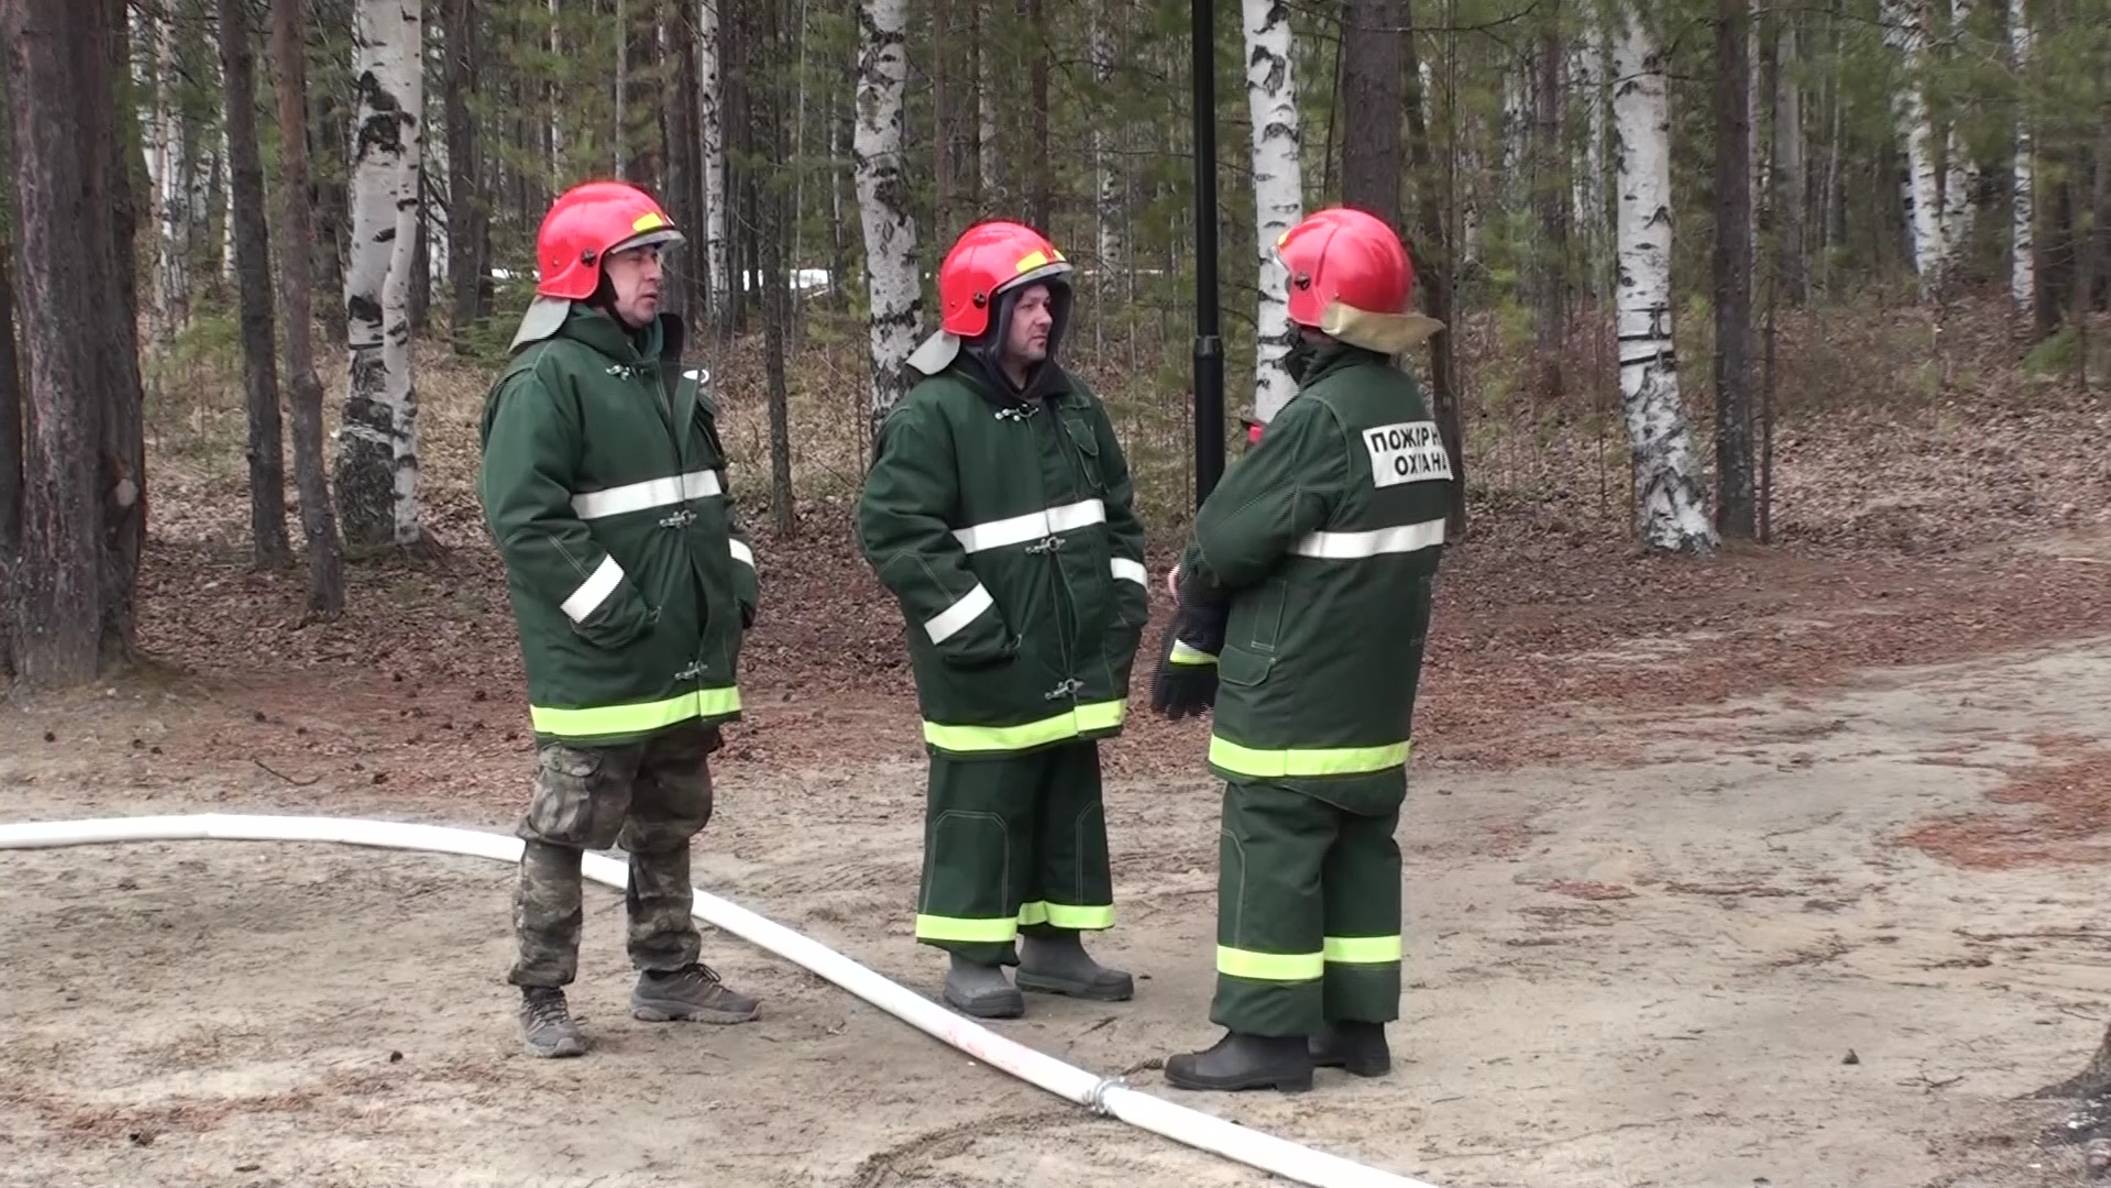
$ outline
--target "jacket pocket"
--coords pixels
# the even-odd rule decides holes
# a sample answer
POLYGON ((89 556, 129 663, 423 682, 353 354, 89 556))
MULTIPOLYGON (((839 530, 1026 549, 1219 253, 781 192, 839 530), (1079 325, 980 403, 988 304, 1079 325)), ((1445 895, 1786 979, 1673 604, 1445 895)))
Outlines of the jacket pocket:
POLYGON ((1063 428, 1078 452, 1080 471, 1089 489, 1096 494, 1103 494, 1106 490, 1098 438, 1092 425, 1082 417, 1065 415, 1060 417, 1063 428))
POLYGON ((574 631, 597 647, 610 650, 622 650, 650 633, 660 617, 660 610, 649 605, 626 575, 602 606, 585 619, 574 624, 574 631))
POLYGON ((1218 679, 1221 683, 1245 687, 1257 686, 1264 682, 1274 663, 1274 657, 1253 652, 1237 646, 1227 645, 1219 655, 1217 670, 1218 679))

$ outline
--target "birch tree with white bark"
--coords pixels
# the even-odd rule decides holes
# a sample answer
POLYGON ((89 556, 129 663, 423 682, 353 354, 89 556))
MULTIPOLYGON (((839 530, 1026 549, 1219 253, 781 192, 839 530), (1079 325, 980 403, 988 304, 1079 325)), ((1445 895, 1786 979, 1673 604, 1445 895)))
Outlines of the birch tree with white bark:
POLYGON ((352 178, 352 233, 345 279, 349 388, 336 470, 338 507, 346 540, 355 546, 414 545, 421 539, 418 503, 419 459, 408 296, 422 204, 419 183, 423 79, 421 9, 398 0, 360 0, 355 10, 354 69, 356 100, 352 178))
MULTIPOLYGON (((702 145, 703 190, 705 209, 705 249, 710 297, 715 309, 730 309, 731 279, 728 259, 722 81, 719 0, 701 0, 699 30, 699 87, 700 109, 699 129, 702 145)), ((714 324, 726 324, 714 318, 714 324)))
POLYGON ((874 430, 906 391, 904 365, 913 348, 921 310, 916 228, 911 212, 909 188, 903 172, 906 0, 860 0, 856 109, 852 153, 867 263, 872 381, 869 411, 874 430))
MULTIPOLYGON (((1946 134, 1942 216, 1944 223, 1945 271, 1952 267, 1970 236, 1977 211, 1973 198, 1979 179, 1979 170, 1960 131, 1959 120, 1952 114, 1946 134)), ((1970 54, 1973 0, 1951 0, 1949 38, 1950 52, 1960 57, 1970 54)))
POLYGON ((1671 275, 1673 232, 1670 156, 1671 138, 1663 50, 1638 8, 1629 8, 1613 38, 1614 163, 1617 192, 1617 326, 1620 382, 1634 474, 1636 533, 1647 549, 1707 555, 1719 543, 1701 498, 1700 465, 1680 396, 1674 338, 1671 275))
POLYGON ((173 20, 144 12, 135 14, 135 38, 152 46, 151 60, 137 73, 136 83, 145 100, 142 124, 143 149, 156 230, 156 254, 150 289, 152 338, 162 347, 188 317, 188 277, 184 238, 188 198, 182 137, 172 91, 177 77, 173 20))
MULTIPOLYGON (((1109 127, 1107 121, 1094 120, 1090 132, 1096 177, 1095 215, 1098 245, 1099 291, 1108 295, 1118 291, 1113 282, 1123 270, 1123 184, 1115 153, 1121 142, 1119 127, 1109 127)), ((1088 51, 1095 82, 1104 95, 1112 79, 1115 56, 1113 23, 1118 0, 1100 0, 1094 10, 1088 51)), ((1105 320, 1096 316, 1096 326, 1105 320)))
POLYGON ((1252 128, 1251 155, 1254 179, 1259 291, 1256 330, 1255 390, 1256 418, 1267 423, 1295 393, 1296 385, 1283 364, 1295 333, 1287 315, 1287 274, 1275 251, 1279 238, 1303 218, 1299 123, 1288 8, 1282 0, 1241 0, 1247 65, 1247 92, 1252 128))
MULTIPOLYGON (((2011 296, 2018 311, 2028 317, 2035 309, 2034 210, 2034 143, 2028 102, 2018 104, 2014 136, 2014 155, 2012 181, 2011 296)), ((2012 67, 2019 82, 2027 77, 2034 43, 2025 0, 2009 0, 2009 30, 2012 67)))
POLYGON ((1922 91, 1927 41, 1925 0, 1880 0, 1879 11, 1886 44, 1900 56, 1904 72, 1893 103, 1895 126, 1908 155, 1907 201, 1910 208, 1914 260, 1924 294, 1938 288, 1951 253, 1945 233, 1939 172, 1934 153, 1935 139, 1931 116, 1922 91))

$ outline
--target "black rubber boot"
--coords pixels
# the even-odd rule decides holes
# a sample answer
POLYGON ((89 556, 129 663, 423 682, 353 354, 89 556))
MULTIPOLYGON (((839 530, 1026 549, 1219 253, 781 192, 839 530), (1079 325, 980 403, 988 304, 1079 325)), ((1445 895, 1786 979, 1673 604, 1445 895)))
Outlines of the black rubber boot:
POLYGON ((1127 1001, 1133 996, 1133 980, 1127 972, 1100 965, 1084 951, 1078 932, 1065 930, 1022 936, 1020 940, 1020 964, 1016 977, 1018 989, 1063 995, 1097 1001, 1127 1001))
POLYGON ((1230 1091, 1271 1088, 1286 1092, 1308 1091, 1313 1085, 1313 1065, 1306 1036, 1267 1037, 1228 1032, 1217 1044, 1202 1052, 1174 1055, 1165 1062, 1165 1078, 1170 1085, 1187 1090, 1230 1091))
POLYGON ((1388 1074, 1392 1065, 1383 1023, 1340 1021, 1328 1025, 1310 1039, 1311 1060, 1315 1067, 1338 1067, 1357 1077, 1378 1077, 1388 1074))
POLYGON ((1005 976, 1002 966, 972 962, 957 954, 951 954, 951 964, 944 984, 943 995, 944 1001, 966 1014, 979 1018, 1016 1018, 1024 1014, 1024 997, 1005 976))

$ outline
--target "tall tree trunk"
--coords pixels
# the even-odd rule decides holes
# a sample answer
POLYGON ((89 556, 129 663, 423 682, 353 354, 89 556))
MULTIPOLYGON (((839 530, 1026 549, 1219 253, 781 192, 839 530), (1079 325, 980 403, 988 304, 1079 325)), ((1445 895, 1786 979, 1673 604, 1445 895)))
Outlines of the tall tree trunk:
POLYGON ((967 0, 974 11, 970 39, 976 47, 978 152, 980 213, 989 214, 1006 206, 1010 197, 1005 191, 1003 167, 1004 155, 998 143, 998 57, 995 39, 1001 24, 984 18, 982 8, 992 0, 967 0))
POLYGON ((1717 416, 1717 527, 1724 535, 1749 540, 1756 535, 1750 377, 1751 311, 1751 241, 1745 230, 1751 222, 1749 76, 1750 18, 1748 0, 1717 0, 1716 131, 1715 340, 1714 374, 1717 416))
POLYGON ((703 0, 700 7, 699 60, 700 126, 704 194, 706 254, 714 324, 723 336, 730 324, 724 313, 732 307, 732 292, 729 259, 727 205, 727 179, 723 129, 723 45, 720 7, 724 0, 703 0))
POLYGON ((279 292, 286 347, 286 368, 293 425, 295 471, 308 564, 308 610, 331 617, 343 608, 342 548, 326 476, 322 407, 323 391, 313 360, 312 255, 298 247, 313 240, 306 138, 306 68, 302 32, 305 25, 305 0, 272 0, 272 43, 280 140, 280 243, 296 246, 280 253, 279 292))
POLYGON ((2009 0, 2009 23, 2011 66, 2023 97, 2016 109, 2012 179, 2011 296, 2016 309, 2025 319, 2033 316, 2036 294, 2034 216, 2034 159, 2033 122, 2029 96, 2033 37, 2025 0, 2009 0))
POLYGON ((336 476, 340 516, 348 543, 359 548, 419 544, 418 441, 408 302, 420 201, 418 178, 422 99, 420 12, 395 0, 358 0, 355 42, 358 113, 353 169, 352 252, 345 289, 350 382, 336 476))
POLYGON ((1399 114, 1403 107, 1402 31, 1406 26, 1406 0, 1348 0, 1344 11, 1341 96, 1342 110, 1353 113, 1380 113, 1343 121, 1343 203, 1375 215, 1398 230, 1400 226, 1401 143, 1399 114))
POLYGON ((952 49, 958 40, 951 27, 954 19, 953 0, 931 0, 931 55, 928 71, 931 82, 933 173, 932 220, 939 234, 955 225, 953 211, 957 198, 953 168, 956 127, 954 116, 955 91, 952 76, 952 49))
POLYGON ((1673 319, 1675 303, 1671 287, 1673 212, 1670 160, 1671 136, 1663 53, 1654 32, 1645 25, 1640 5, 1628 4, 1622 13, 1626 27, 1614 36, 1613 61, 1617 193, 1619 370, 1634 475, 1636 535, 1647 549, 1666 552, 1711 553, 1718 543, 1701 501, 1698 460, 1679 391, 1673 319))
POLYGON ((1583 168, 1571 172, 1574 229, 1584 245, 1581 257, 1584 268, 1583 291, 1593 295, 1602 295, 1608 237, 1607 219, 1605 146, 1607 109, 1604 35, 1598 14, 1592 9, 1584 13, 1585 28, 1571 59, 1571 101, 1583 104, 1586 141, 1583 168))
MULTIPOLYGON (((0 238, 0 568, 11 562, 20 540, 24 437, 22 373, 17 346, 12 257, 13 249, 7 238, 0 238)), ((5 648, 11 602, 5 582, 0 580, 0 651, 5 648)))
POLYGON ((1776 56, 1776 79, 1771 208, 1779 238, 1777 250, 1779 293, 1791 306, 1802 304, 1807 292, 1806 152, 1803 125, 1803 96, 1798 74, 1799 45, 1797 12, 1780 12, 1776 56))
POLYGON ((164 348, 188 317, 188 267, 183 243, 189 190, 172 92, 177 78, 175 21, 172 13, 143 12, 140 19, 151 29, 154 46, 150 74, 143 85, 153 88, 146 147, 151 207, 155 216, 157 253, 153 276, 151 332, 158 348, 164 348))
MULTIPOLYGON (((1445 325, 1429 339, 1430 371, 1434 414, 1453 467, 1447 522, 1447 541, 1466 540, 1466 467, 1461 428, 1451 293, 1455 267, 1428 122, 1424 112, 1424 78, 1412 28, 1403 38, 1406 71, 1409 154, 1416 180, 1419 230, 1410 247, 1425 310, 1430 317, 1445 325)), ((1603 50, 1602 31, 1595 43, 1603 50)))
POLYGON ((910 209, 910 196, 902 168, 903 94, 907 70, 904 39, 906 0, 860 0, 860 43, 857 105, 859 116, 852 148, 867 263, 873 379, 869 409, 874 432, 907 388, 903 371, 921 315, 916 228, 910 209))
POLYGON ((1275 250, 1280 237, 1303 218, 1300 152, 1301 130, 1293 65, 1289 12, 1285 0, 1242 0, 1247 67, 1247 95, 1252 126, 1251 153, 1255 191, 1258 302, 1256 328, 1255 417, 1267 423, 1295 395, 1296 384, 1283 365, 1296 331, 1287 317, 1288 275, 1275 250))
MULTIPOLYGON (((1951 270, 1969 240, 1977 211, 1975 198, 1980 172, 1959 130, 1959 119, 1953 111, 1946 134, 1942 216, 1944 223, 1943 240, 1947 254, 1943 264, 1945 272, 1951 270)), ((1961 58, 1976 59, 1977 53, 1969 26, 1973 9, 1972 0, 1951 0, 1949 52, 1961 58)))
POLYGON ((465 354, 469 349, 468 332, 486 313, 483 301, 488 265, 483 255, 489 212, 485 197, 477 123, 471 107, 480 90, 481 62, 473 0, 444 0, 444 44, 447 68, 445 104, 449 245, 452 297, 451 326, 455 351, 465 354))
POLYGON ((995 111, 987 105, 984 63, 988 50, 982 43, 981 0, 951 0, 961 6, 955 12, 965 12, 966 54, 961 84, 970 96, 962 102, 963 115, 973 119, 961 136, 965 143, 962 173, 958 183, 965 191, 967 223, 985 213, 987 155, 994 132, 985 133, 985 123, 993 125, 995 111))
POLYGON ((1044 0, 1023 0, 1032 39, 1029 48, 1029 109, 1031 121, 1030 180, 1028 199, 1029 222, 1045 234, 1053 235, 1053 156, 1049 136, 1049 61, 1051 44, 1044 0))
POLYGON ((1541 239, 1534 247, 1535 365, 1537 391, 1558 398, 1564 387, 1562 357, 1567 321, 1568 187, 1563 176, 1568 156, 1563 136, 1563 52, 1559 35, 1550 19, 1535 56, 1533 186, 1541 239))
POLYGON ((1893 105, 1898 135, 1908 154, 1907 204, 1910 211, 1913 255, 1924 295, 1932 295, 1942 282, 1943 268, 1950 254, 1945 238, 1931 118, 1922 92, 1926 41, 1925 0, 1879 0, 1885 43, 1901 56, 1904 73, 1893 105))
MULTIPOLYGON (((1091 129, 1091 147, 1096 179, 1094 211, 1098 249, 1095 324, 1104 324, 1109 299, 1125 291, 1114 281, 1125 273, 1123 223, 1125 170, 1117 155, 1125 141, 1120 120, 1093 119, 1091 129)), ((1126 26, 1117 27, 1124 7, 1119 0, 1095 0, 1089 35, 1090 64, 1101 104, 1109 103, 1116 54, 1116 39, 1126 26)))
MULTIPOLYGON (((786 356, 791 306, 784 247, 788 238, 786 168, 780 167, 755 171, 758 186, 760 302, 764 328, 765 364, 771 464, 771 514, 773 527, 780 537, 794 536, 797 526, 791 459, 786 356)), ((763 154, 772 162, 786 162, 786 71, 792 67, 791 41, 784 29, 788 14, 781 8, 773 8, 763 19, 749 50, 747 61, 758 68, 751 77, 769 80, 750 92, 757 101, 756 130, 763 154)))
POLYGON ((21 294, 28 367, 20 546, 12 605, 15 673, 31 687, 60 687, 92 681, 104 663, 128 657, 133 643, 132 599, 144 522, 144 477, 140 466, 136 340, 129 319, 137 312, 128 235, 135 217, 125 178, 130 149, 116 127, 125 35, 117 6, 50 0, 16 0, 0 7, 0 54, 4 54, 15 190, 15 230, 21 241, 21 294), (112 211, 113 218, 81 218, 83 211, 112 211))
MULTIPOLYGON (((563 108, 562 87, 554 78, 546 84, 548 110, 547 121, 547 146, 550 184, 553 190, 562 188, 569 179, 569 170, 566 158, 566 143, 561 116, 563 108)), ((552 61, 561 61, 563 54, 561 0, 547 0, 549 23, 548 46, 552 61)), ((704 11, 711 12, 716 5, 706 2, 704 11)))
POLYGON ((219 0, 220 39, 231 178, 235 262, 238 284, 248 426, 247 449, 254 558, 257 565, 276 569, 290 561, 284 506, 284 468, 270 274, 271 268, 263 179, 256 126, 255 59, 247 0, 219 0))
MULTIPOLYGON (((669 167, 676 222, 691 237, 703 235, 707 224, 703 149, 700 122, 702 107, 699 60, 700 37, 691 17, 698 6, 687 0, 662 0, 662 26, 665 51, 675 60, 674 96, 666 111, 669 140, 669 167)), ((694 251, 684 256, 680 274, 680 308, 690 326, 701 328, 705 323, 709 297, 708 253, 694 251)))

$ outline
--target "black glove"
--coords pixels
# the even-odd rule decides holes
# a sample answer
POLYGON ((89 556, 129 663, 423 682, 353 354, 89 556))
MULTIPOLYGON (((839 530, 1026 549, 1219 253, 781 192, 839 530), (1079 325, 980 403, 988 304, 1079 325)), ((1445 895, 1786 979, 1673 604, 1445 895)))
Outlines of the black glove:
POLYGON ((1223 646, 1229 607, 1224 604, 1196 604, 1185 599, 1165 633, 1160 648, 1160 661, 1152 683, 1151 707, 1163 716, 1176 720, 1199 715, 1213 707, 1219 679, 1216 658, 1223 646), (1208 657, 1206 663, 1174 662, 1174 651, 1183 644, 1182 650, 1208 657))
POLYGON ((1164 633, 1159 664, 1153 678, 1151 693, 1151 708, 1162 716, 1176 720, 1199 715, 1213 707, 1217 689, 1217 667, 1213 660, 1205 664, 1174 663, 1171 657, 1177 638, 1177 631, 1170 626, 1164 633))

